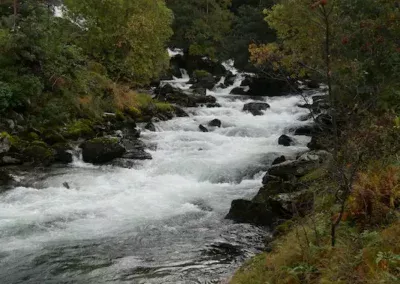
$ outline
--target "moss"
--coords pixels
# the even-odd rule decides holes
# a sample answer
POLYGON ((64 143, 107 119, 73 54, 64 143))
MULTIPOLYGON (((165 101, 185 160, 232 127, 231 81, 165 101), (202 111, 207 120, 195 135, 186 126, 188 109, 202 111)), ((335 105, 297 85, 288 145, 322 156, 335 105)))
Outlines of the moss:
POLYGON ((48 163, 54 160, 55 156, 55 152, 56 151, 51 148, 45 143, 41 141, 34 141, 28 146, 23 150, 24 155, 25 155, 35 162, 42 163, 48 163))
POLYGON ((312 182, 322 178, 326 176, 328 172, 327 171, 325 168, 319 168, 307 174, 300 178, 300 181, 303 182, 312 182))
POLYGON ((125 111, 127 114, 128 115, 134 119, 138 119, 142 117, 142 111, 139 109, 135 107, 128 107, 130 108, 126 108, 125 111))
POLYGON ((90 120, 84 119, 73 122, 72 124, 71 124, 67 126, 64 137, 72 139, 84 138, 88 138, 94 136, 95 134, 92 128, 92 124, 93 124, 90 120))
POLYGON ((193 76, 198 79, 200 79, 206 77, 213 76, 210 73, 204 70, 196 70, 193 72, 193 76))
POLYGON ((123 121, 125 120, 125 116, 121 111, 117 110, 116 113, 116 119, 119 121, 123 121))
POLYGON ((98 137, 100 138, 95 138, 88 141, 89 143, 104 144, 115 144, 119 142, 118 138, 111 137, 113 138, 105 137, 98 137))
POLYGON ((155 104, 157 112, 165 113, 166 112, 173 112, 174 110, 173 106, 171 104, 163 102, 156 102, 155 104))

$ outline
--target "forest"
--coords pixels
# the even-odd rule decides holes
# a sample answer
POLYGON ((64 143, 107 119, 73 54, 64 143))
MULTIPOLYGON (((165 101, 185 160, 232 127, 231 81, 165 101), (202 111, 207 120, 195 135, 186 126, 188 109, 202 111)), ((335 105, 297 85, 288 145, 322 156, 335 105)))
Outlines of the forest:
POLYGON ((269 97, 265 92, 304 96, 304 103, 301 107, 310 110, 309 117, 316 125, 305 130, 312 138, 308 148, 329 154, 329 160, 303 174, 272 174, 271 168, 263 186, 251 206, 273 207, 270 192, 294 191, 289 207, 290 217, 280 215, 270 223, 255 221, 265 217, 263 209, 239 208, 232 219, 272 227, 273 237, 267 237, 264 252, 249 260, 229 279, 232 284, 359 283, 398 283, 400 279, 400 147, 400 1, 393 0, 103 0, 0 0, 0 185, 6 185, 10 179, 7 166, 47 167, 56 162, 70 162, 71 142, 91 139, 91 143, 115 143, 113 139, 101 140, 104 134, 123 126, 143 123, 151 129, 154 121, 166 121, 174 117, 189 116, 182 108, 203 105, 217 107, 215 99, 205 94, 224 77, 232 76, 222 63, 233 59, 235 69, 254 75, 247 94, 269 97), (162 95, 166 87, 159 88, 160 81, 181 77, 181 69, 187 70, 189 76, 194 78, 195 90, 205 95, 193 100, 169 90, 172 95, 167 99, 162 95), (310 103, 305 96, 299 82, 306 82, 311 89, 316 85, 324 88, 327 97, 318 103, 310 103), (182 52, 171 59, 167 49, 182 52))

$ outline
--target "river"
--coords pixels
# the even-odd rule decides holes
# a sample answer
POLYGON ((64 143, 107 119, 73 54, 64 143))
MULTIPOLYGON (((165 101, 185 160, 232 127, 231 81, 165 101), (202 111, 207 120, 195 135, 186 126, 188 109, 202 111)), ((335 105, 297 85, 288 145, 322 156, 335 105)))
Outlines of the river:
MULTIPOLYGON (((308 123, 297 120, 308 111, 295 105, 303 101, 299 96, 265 97, 256 99, 268 102, 271 107, 260 117, 242 111, 243 104, 254 101, 251 97, 229 95, 232 88, 240 85, 243 75, 239 74, 234 86, 207 92, 217 98, 220 108, 209 108, 203 107, 186 109, 190 116, 157 123, 157 132, 142 131, 142 140, 150 147, 153 160, 140 162, 132 169, 88 165, 77 159, 71 166, 54 168, 41 183, 39 188, 19 187, 0 195, 0 283, 200 283, 218 283, 227 277, 244 261, 263 247, 263 238, 267 232, 263 229, 245 224, 236 224, 223 218, 229 210, 231 201, 238 198, 251 198, 259 190, 262 176, 275 158, 283 154, 290 156, 304 150, 309 138, 296 135, 297 145, 289 147, 280 146, 277 142, 280 135, 288 132, 290 128, 308 123), (207 125, 209 121, 216 118, 222 121, 222 128, 210 128, 210 133, 199 132, 199 124, 207 125), (63 187, 63 182, 69 182, 70 190, 63 187)), ((188 88, 187 77, 170 82, 183 88, 188 88)))

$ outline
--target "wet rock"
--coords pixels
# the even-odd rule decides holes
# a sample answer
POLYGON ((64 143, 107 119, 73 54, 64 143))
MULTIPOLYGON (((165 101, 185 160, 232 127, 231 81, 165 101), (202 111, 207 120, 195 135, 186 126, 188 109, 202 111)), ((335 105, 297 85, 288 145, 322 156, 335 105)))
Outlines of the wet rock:
POLYGON ((200 131, 205 132, 209 132, 207 128, 204 126, 200 124, 199 127, 200 131))
POLYGON ((290 89, 287 83, 283 81, 275 80, 269 78, 261 77, 253 77, 248 85, 249 87, 248 95, 255 96, 279 96, 283 94, 288 92, 290 89))
POLYGON ((135 160, 130 159, 118 158, 116 159, 114 159, 111 163, 112 166, 123 168, 133 168, 136 164, 135 160))
POLYGON ((310 112, 309 114, 303 115, 297 119, 300 121, 307 121, 313 118, 313 116, 310 112))
POLYGON ((230 94, 239 95, 246 95, 248 94, 247 91, 246 92, 243 88, 239 87, 236 87, 232 89, 230 93, 230 94))
POLYGON ((285 218, 289 217, 290 215, 281 205, 280 203, 275 201, 271 200, 267 203, 260 203, 247 200, 239 199, 237 200, 233 200, 231 206, 229 213, 227 214, 225 218, 241 223, 249 223, 257 225, 268 226, 274 226, 278 219, 285 218))
POLYGON ((224 81, 226 86, 230 86, 233 85, 236 79, 236 77, 233 73, 229 71, 227 75, 225 77, 225 81, 224 81))
POLYGON ((287 146, 291 146, 294 142, 292 138, 286 135, 281 135, 278 140, 278 144, 280 145, 287 146))
POLYGON ((209 103, 205 105, 207 106, 205 107, 210 108, 218 108, 222 106, 218 103, 209 103))
POLYGON ((32 162, 37 164, 41 164, 48 165, 53 162, 54 162, 56 153, 50 146, 43 142, 39 141, 33 141, 33 142, 29 144, 26 148, 23 149, 23 153, 27 162, 32 162))
POLYGON ((154 132, 156 131, 156 127, 155 126, 152 122, 148 122, 145 126, 145 130, 146 129, 150 131, 154 132))
POLYGON ((241 82, 241 86, 250 86, 252 84, 253 80, 254 79, 250 76, 246 76, 244 80, 241 82))
POLYGON ((121 157, 124 159, 141 160, 151 160, 152 158, 151 154, 147 153, 144 149, 133 149, 128 151, 121 157))
POLYGON ((248 103, 244 105, 243 111, 247 111, 251 113, 255 116, 265 114, 262 112, 266 110, 271 107, 270 106, 269 104, 261 102, 251 102, 253 103, 248 103))
POLYGON ((320 83, 316 82, 318 81, 312 80, 307 80, 306 82, 306 86, 311 89, 318 89, 320 87, 320 83))
POLYGON ((3 169, 0 169, 0 193, 2 190, 1 186, 2 187, 6 187, 13 183, 14 181, 14 179, 11 174, 7 171, 3 169))
POLYGON ((101 138, 96 138, 85 142, 81 145, 82 151, 83 161, 89 163, 100 164, 109 162, 114 159, 122 157, 126 151, 126 149, 119 142, 118 138, 108 138, 105 137, 101 138))
POLYGON ((315 126, 311 125, 305 125, 300 127, 295 130, 294 135, 307 136, 312 136, 317 130, 315 126))
POLYGON ((173 89, 173 91, 169 93, 165 94, 160 94, 156 97, 161 101, 170 102, 168 103, 174 104, 185 107, 195 107, 199 105, 211 103, 215 103, 216 102, 216 98, 212 96, 206 95, 207 96, 202 95, 198 95, 190 93, 190 92, 177 89, 173 89))
POLYGON ((273 166, 268 170, 268 174, 274 176, 281 177, 285 179, 289 176, 301 177, 310 172, 324 165, 329 164, 332 160, 332 155, 325 151, 311 151, 302 155, 296 160, 287 161, 273 166))
POLYGON ((5 155, 7 156, 3 156, 1 159, 0 165, 2 166, 9 165, 18 165, 23 163, 22 160, 16 157, 14 157, 10 155, 5 155))
POLYGON ((207 92, 207 89, 206 88, 198 87, 193 89, 193 93, 196 95, 206 96, 207 92))
POLYGON ((176 90, 173 86, 169 84, 166 84, 158 90, 157 91, 158 94, 161 95, 165 95, 174 93, 175 89, 176 90))
POLYGON ((267 173, 263 176, 262 183, 263 184, 265 184, 263 185, 270 183, 272 181, 280 181, 281 179, 279 177, 273 176, 267 173))
POLYGON ((174 112, 177 117, 188 117, 189 115, 182 109, 180 107, 174 106, 174 112))
POLYGON ((70 189, 70 186, 68 182, 64 182, 62 185, 67 189, 70 189))
POLYGON ((221 127, 222 123, 219 119, 215 119, 211 120, 208 124, 208 126, 215 127, 221 127))
POLYGON ((52 146, 56 153, 55 157, 55 161, 58 162, 65 164, 68 164, 73 162, 73 153, 72 155, 73 150, 72 146, 67 143, 58 143, 52 146))
POLYGON ((272 165, 276 165, 282 163, 286 161, 286 157, 282 155, 282 156, 279 157, 275 159, 272 163, 272 165))
POLYGON ((2 154, 6 153, 10 150, 11 146, 11 142, 9 137, 7 136, 9 135, 1 135, 0 133, 0 154, 2 154))
POLYGON ((215 85, 217 82, 213 75, 208 72, 204 70, 196 70, 193 72, 193 76, 190 82, 189 83, 193 84, 190 89, 198 89, 200 88, 204 90, 209 89, 211 90, 215 85))

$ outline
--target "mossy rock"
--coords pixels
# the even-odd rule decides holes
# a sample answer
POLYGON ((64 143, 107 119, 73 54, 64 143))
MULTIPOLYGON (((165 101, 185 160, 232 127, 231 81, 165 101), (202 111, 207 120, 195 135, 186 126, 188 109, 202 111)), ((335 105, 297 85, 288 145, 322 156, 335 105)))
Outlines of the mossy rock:
POLYGON ((62 143, 66 142, 66 139, 58 132, 54 130, 46 130, 43 136, 43 140, 50 145, 53 145, 58 143, 62 143))
POLYGON ((139 120, 142 116, 142 111, 139 109, 135 107, 130 107, 125 109, 125 113, 130 117, 136 120, 139 120))
POLYGON ((37 163, 48 164, 54 161, 55 157, 56 151, 51 148, 45 143, 41 141, 34 141, 28 146, 23 150, 23 154, 31 161, 37 163))
POLYGON ((93 126, 93 122, 90 122, 92 121, 86 119, 82 119, 74 122, 67 126, 67 127, 64 134, 65 138, 69 139, 88 138, 95 136, 95 133, 92 126, 93 126))
POLYGON ((125 147, 120 144, 118 138, 111 138, 104 137, 100 138, 96 138, 85 142, 81 145, 82 151, 83 160, 89 163, 100 164, 109 162, 117 158, 121 158, 126 151, 125 147))
POLYGON ((305 175, 299 179, 301 181, 299 182, 307 183, 315 181, 322 178, 326 176, 328 172, 326 168, 321 167, 305 175))
POLYGON ((212 76, 213 75, 208 72, 204 70, 195 70, 193 73, 193 77, 196 77, 194 78, 199 79, 211 76, 212 78, 212 76))
POLYGON ((23 149, 29 145, 29 142, 26 141, 21 139, 17 136, 11 135, 10 134, 6 132, 2 132, 0 135, 1 138, 7 138, 11 145, 11 151, 16 152, 22 151, 23 149))

